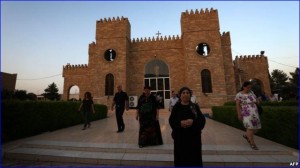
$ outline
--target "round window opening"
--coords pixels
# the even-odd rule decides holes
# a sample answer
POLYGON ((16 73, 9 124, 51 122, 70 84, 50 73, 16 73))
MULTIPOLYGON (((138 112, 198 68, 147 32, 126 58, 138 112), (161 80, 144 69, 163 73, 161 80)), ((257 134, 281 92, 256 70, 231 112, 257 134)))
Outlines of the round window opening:
POLYGON ((208 56, 208 55, 210 52, 210 48, 208 44, 206 43, 201 43, 197 45, 196 48, 197 53, 201 56, 208 56))
POLYGON ((106 60, 110 62, 114 61, 114 60, 116 57, 116 53, 113 49, 109 49, 105 51, 104 56, 106 60))

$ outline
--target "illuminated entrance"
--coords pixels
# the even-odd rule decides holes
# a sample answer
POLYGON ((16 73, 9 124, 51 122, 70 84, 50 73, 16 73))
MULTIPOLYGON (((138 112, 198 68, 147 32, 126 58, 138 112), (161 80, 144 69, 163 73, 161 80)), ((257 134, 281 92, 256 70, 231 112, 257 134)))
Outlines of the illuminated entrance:
POLYGON ((145 70, 144 80, 144 84, 150 86, 151 88, 151 93, 156 96, 161 108, 168 108, 169 101, 170 97, 170 86, 169 69, 167 65, 167 64, 160 60, 156 59, 151 61, 146 65, 145 70))

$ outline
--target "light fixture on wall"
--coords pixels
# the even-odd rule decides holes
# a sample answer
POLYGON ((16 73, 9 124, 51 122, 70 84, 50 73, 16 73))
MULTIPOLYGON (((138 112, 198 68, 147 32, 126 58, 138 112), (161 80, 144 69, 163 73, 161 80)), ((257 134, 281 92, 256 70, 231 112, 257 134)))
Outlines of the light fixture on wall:
POLYGON ((206 96, 208 96, 208 94, 204 92, 202 93, 206 96))

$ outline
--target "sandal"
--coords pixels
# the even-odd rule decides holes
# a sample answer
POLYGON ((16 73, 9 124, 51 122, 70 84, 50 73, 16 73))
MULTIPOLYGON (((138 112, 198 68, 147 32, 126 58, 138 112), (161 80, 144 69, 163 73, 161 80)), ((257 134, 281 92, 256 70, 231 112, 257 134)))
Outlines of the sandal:
POLYGON ((247 141, 251 146, 250 141, 246 135, 243 135, 243 138, 247 140, 247 141))
POLYGON ((250 147, 254 150, 259 150, 257 146, 254 144, 251 145, 250 143, 250 147))

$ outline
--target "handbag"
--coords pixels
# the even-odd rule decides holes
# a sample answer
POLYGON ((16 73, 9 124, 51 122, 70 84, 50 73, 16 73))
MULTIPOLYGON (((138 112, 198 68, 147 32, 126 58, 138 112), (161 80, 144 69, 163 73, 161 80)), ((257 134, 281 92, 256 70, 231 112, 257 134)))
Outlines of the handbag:
POLYGON ((260 104, 256 104, 258 111, 259 115, 262 115, 263 113, 263 109, 261 105, 260 104))

